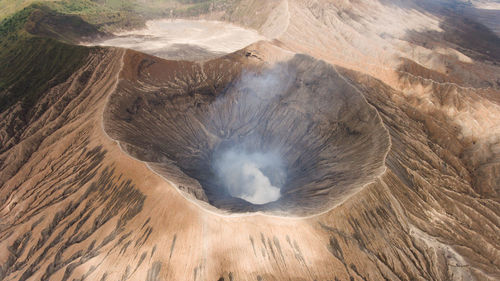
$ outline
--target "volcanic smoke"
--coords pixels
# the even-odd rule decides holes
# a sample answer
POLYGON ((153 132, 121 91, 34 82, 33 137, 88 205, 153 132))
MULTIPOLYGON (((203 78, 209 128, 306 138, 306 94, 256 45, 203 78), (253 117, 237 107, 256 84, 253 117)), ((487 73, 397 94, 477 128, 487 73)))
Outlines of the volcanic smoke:
POLYGON ((280 185, 284 183, 286 175, 283 163, 281 159, 277 153, 248 153, 240 149, 233 148, 222 153, 215 161, 215 170, 218 177, 231 196, 243 199, 253 204, 263 204, 275 201, 280 198, 280 185))

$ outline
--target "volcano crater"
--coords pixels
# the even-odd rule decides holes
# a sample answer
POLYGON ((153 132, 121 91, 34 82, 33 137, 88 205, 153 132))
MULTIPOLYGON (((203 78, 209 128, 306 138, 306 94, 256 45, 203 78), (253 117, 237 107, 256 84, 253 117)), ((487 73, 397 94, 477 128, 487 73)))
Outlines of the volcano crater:
MULTIPOLYGON (((116 91, 111 95, 104 114, 104 126, 107 134, 119 142, 122 148, 135 158, 148 163, 149 167, 175 185, 185 197, 207 209, 222 214, 247 213, 258 212, 281 216, 309 216, 326 211, 343 202, 385 171, 385 157, 390 145, 389 136, 378 114, 351 82, 347 82, 331 65, 304 55, 296 55, 289 60, 271 65, 252 59, 244 50, 217 59, 201 63, 182 61, 168 61, 128 50, 125 56, 124 67, 116 91), (270 155, 272 165, 262 172, 273 187, 279 188, 279 194, 268 202, 256 204, 235 196, 222 180, 217 162, 222 152, 235 149, 246 155, 270 155)), ((224 166, 229 169, 242 163, 232 160, 224 166)))

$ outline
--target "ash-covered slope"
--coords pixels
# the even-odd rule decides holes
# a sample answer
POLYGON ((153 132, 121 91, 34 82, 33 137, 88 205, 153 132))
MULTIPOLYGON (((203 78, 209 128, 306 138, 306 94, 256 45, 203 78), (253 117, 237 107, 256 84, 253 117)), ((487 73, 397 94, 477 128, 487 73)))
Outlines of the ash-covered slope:
MULTIPOLYGON (((221 17, 260 29, 263 34, 277 40, 252 46, 221 59, 200 63, 168 61, 127 50, 94 48, 89 51, 68 77, 44 89, 30 108, 34 114, 20 123, 22 103, 17 101, 1 113, 2 150, 0 160, 0 280, 495 280, 500 278, 498 174, 499 93, 495 78, 499 74, 488 31, 473 34, 486 42, 478 47, 465 44, 464 27, 483 31, 482 26, 447 24, 445 15, 455 12, 447 6, 411 1, 315 1, 289 0, 258 5, 260 1, 243 1, 221 17), (248 118, 252 128, 264 127, 269 139, 279 141, 294 140, 306 156, 324 155, 317 167, 327 167, 334 162, 329 149, 316 150, 317 140, 342 146, 357 161, 345 180, 369 185, 353 187, 338 203, 319 199, 329 192, 296 200, 297 210, 312 201, 331 206, 301 218, 269 208, 257 213, 228 215, 235 204, 214 206, 202 203, 205 191, 191 179, 202 179, 205 172, 190 164, 203 163, 208 154, 223 139, 249 133, 237 120, 251 116, 253 110, 230 110, 216 103, 219 97, 231 96, 243 72, 259 73, 280 64, 297 70, 288 90, 271 111, 262 106, 254 110, 271 120, 285 116, 294 123, 268 122, 272 127, 248 118), (183 194, 172 182, 188 181, 183 194), (450 26, 459 30, 450 34, 446 31, 450 26), (310 123, 310 132, 301 128, 310 123)), ((330 169, 324 169, 328 183, 338 183, 338 177, 329 176, 330 169)), ((298 153, 295 145, 288 151, 298 153)))

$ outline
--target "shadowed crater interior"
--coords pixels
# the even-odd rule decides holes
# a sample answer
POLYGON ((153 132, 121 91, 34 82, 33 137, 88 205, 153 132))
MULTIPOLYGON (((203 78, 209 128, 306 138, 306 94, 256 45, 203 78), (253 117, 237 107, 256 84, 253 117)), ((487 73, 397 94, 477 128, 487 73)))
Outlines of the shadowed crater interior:
POLYGON ((300 216, 311 215, 325 211, 342 202, 384 171, 384 159, 389 146, 389 137, 376 112, 355 88, 341 77, 332 66, 304 55, 297 55, 288 61, 270 66, 253 58, 243 51, 203 63, 164 60, 129 50, 124 59, 125 66, 116 92, 111 95, 104 117, 105 130, 113 138, 119 141, 123 149, 138 159, 147 162, 151 168, 176 185, 185 196, 214 211, 228 213, 260 212, 286 216, 300 216))

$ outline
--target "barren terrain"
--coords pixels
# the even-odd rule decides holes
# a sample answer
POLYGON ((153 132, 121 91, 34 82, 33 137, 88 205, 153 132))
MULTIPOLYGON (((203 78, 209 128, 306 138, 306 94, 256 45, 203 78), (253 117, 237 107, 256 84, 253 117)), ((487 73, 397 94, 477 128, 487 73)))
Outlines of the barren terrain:
MULTIPOLYGON (((275 0, 259 6, 260 1, 242 0, 223 13, 212 13, 205 16, 249 28, 250 37, 238 27, 217 22, 211 32, 191 33, 196 40, 175 41, 184 34, 177 29, 165 45, 170 60, 154 56, 159 49, 141 38, 166 38, 171 33, 145 34, 115 39, 118 47, 87 48, 69 75, 54 82, 28 107, 20 100, 0 112, 0 280, 388 280, 499 280, 500 274, 500 77, 499 38, 491 29, 447 1, 379 1, 275 0), (259 206, 233 197, 221 188, 211 164, 217 150, 240 143, 249 151, 277 150, 284 158, 287 175, 279 200, 259 206), (204 50, 190 50, 187 57, 174 51, 176 44, 198 45, 204 50)), ((473 1, 476 9, 497 9, 488 1, 473 1)), ((193 27, 192 21, 172 21, 193 27)), ((7 88, 2 95, 17 89, 7 88)))

